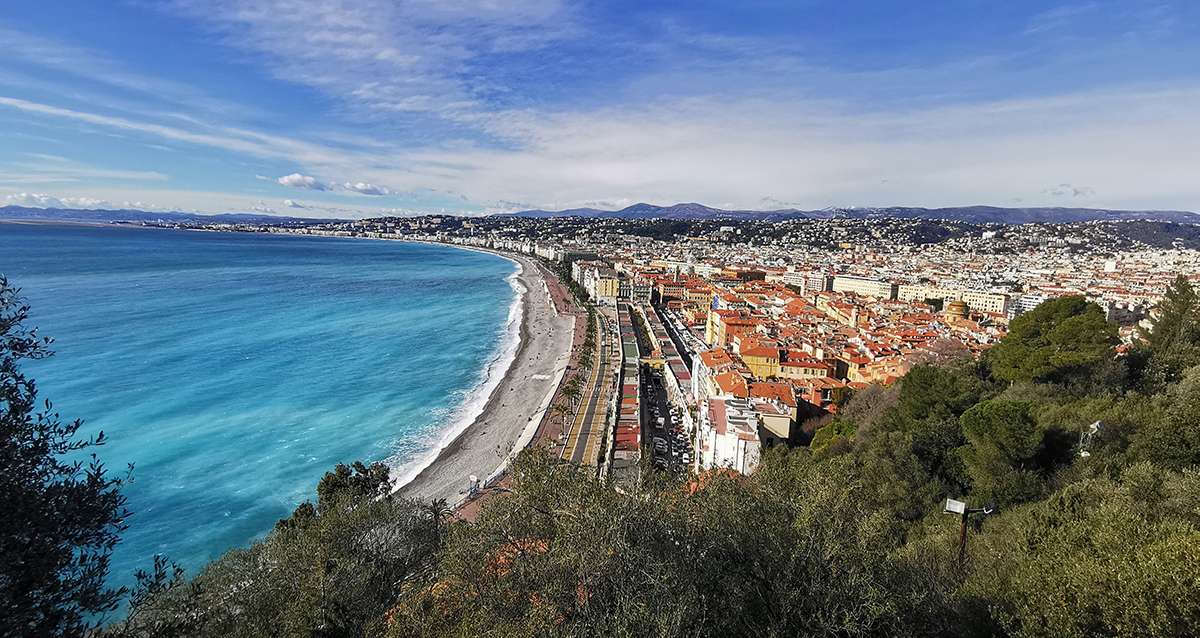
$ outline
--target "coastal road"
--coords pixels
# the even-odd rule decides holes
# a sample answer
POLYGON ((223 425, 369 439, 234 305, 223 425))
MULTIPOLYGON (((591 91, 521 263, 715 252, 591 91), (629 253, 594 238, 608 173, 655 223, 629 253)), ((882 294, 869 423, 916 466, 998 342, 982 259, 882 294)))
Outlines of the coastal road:
POLYGON ((613 389, 611 374, 611 360, 613 345, 610 336, 609 319, 601 313, 600 318, 599 378, 592 408, 592 414, 588 422, 589 428, 584 445, 584 458, 589 465, 598 465, 601 450, 605 436, 610 430, 608 420, 608 407, 613 389))
POLYGON ((581 403, 581 409, 577 412, 564 449, 564 457, 577 464, 597 465, 599 450, 599 441, 603 438, 606 420, 606 400, 608 383, 607 379, 609 339, 604 317, 598 314, 597 319, 598 348, 591 375, 586 385, 581 403))

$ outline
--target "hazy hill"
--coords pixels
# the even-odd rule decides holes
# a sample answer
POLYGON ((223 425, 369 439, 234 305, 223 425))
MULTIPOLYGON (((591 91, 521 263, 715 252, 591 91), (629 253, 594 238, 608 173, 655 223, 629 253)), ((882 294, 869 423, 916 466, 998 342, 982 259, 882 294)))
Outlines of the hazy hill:
POLYGON ((179 212, 157 212, 125 209, 109 210, 90 210, 7 206, 0 208, 0 220, 26 220, 106 223, 120 221, 135 222, 182 223, 270 224, 290 223, 303 224, 336 221, 327 219, 313 219, 253 213, 241 213, 203 214, 179 212))
POLYGON ((714 208, 695 203, 683 203, 667 206, 640 203, 614 211, 591 208, 581 208, 558 211, 530 210, 505 214, 513 216, 537 218, 565 217, 636 219, 651 219, 655 218, 684 220, 717 219, 778 221, 792 219, 867 218, 896 218, 945 219, 977 223, 1066 223, 1097 220, 1148 220, 1184 223, 1200 223, 1200 214, 1183 211, 1137 211, 1102 209, 1041 207, 1035 208, 1010 208, 987 206, 936 208, 908 207, 858 208, 830 208, 808 211, 793 209, 763 210, 727 210, 714 208))

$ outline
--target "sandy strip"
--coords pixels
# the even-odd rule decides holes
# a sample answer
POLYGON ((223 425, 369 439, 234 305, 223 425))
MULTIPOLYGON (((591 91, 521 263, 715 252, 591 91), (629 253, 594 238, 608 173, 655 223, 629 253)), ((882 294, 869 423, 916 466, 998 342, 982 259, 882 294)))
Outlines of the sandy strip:
POLYGON ((523 300, 520 345, 511 366, 490 397, 480 416, 456 438, 444 447, 434 462, 397 490, 399 494, 424 500, 445 498, 452 507, 464 499, 471 474, 483 480, 495 474, 531 439, 568 362, 574 327, 574 316, 557 314, 548 297, 540 269, 528 257, 504 254, 522 266, 518 279, 526 291, 523 300))

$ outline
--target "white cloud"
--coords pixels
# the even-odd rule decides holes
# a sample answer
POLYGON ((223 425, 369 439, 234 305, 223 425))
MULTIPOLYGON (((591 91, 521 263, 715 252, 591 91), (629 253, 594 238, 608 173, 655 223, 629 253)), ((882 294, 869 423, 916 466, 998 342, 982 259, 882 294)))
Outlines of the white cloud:
POLYGON ((1063 29, 1070 26, 1077 21, 1100 8, 1096 2, 1085 2, 1085 3, 1061 5, 1034 15, 1029 21, 1024 31, 1024 35, 1039 35, 1045 32, 1063 29))
POLYGON ((1011 100, 889 113, 865 113, 831 102, 778 102, 748 99, 700 99, 580 113, 517 112, 505 114, 506 129, 521 132, 514 149, 464 148, 415 152, 406 157, 406 171, 382 175, 381 180, 466 192, 474 201, 534 202, 538 207, 563 208, 590 201, 725 202, 748 208, 762 206, 764 197, 799 207, 818 208, 830 205, 958 205, 1007 202, 1019 196, 1028 204, 1051 203, 1046 180, 1069 174, 1074 184, 1104 184, 1102 194, 1080 188, 1090 205, 1109 207, 1200 209, 1200 186, 1191 169, 1200 164, 1200 146, 1179 144, 1180 139, 1200 139, 1200 89, 1084 93, 1040 99, 1011 100))
POLYGON ((291 199, 285 199, 283 203, 285 207, 289 208, 298 209, 305 209, 308 207, 301 203, 291 199))
MULTIPOLYGON (((89 84, 95 83, 137 94, 151 100, 189 109, 200 109, 227 117, 233 114, 244 114, 256 112, 244 105, 214 98, 192 86, 181 82, 132 72, 103 52, 78 46, 69 41, 52 39, 0 24, 0 40, 6 44, 6 54, 22 61, 55 72, 32 74, 22 78, 22 84, 34 84, 61 92, 94 105, 101 103, 130 107, 129 102, 114 99, 111 95, 99 95, 87 92, 77 81, 56 85, 43 79, 48 76, 64 74, 84 79, 89 84)), ((161 106, 142 112, 162 112, 161 106)))
POLYGON ((379 196, 389 195, 393 193, 388 188, 364 182, 345 182, 342 187, 345 191, 350 191, 365 195, 379 196))
POLYGON ((294 173, 276 179, 279 184, 293 188, 321 191, 328 191, 331 187, 311 176, 294 173))
POLYGON ((192 128, 187 128, 72 109, 10 97, 0 96, 0 105, 37 115, 85 123, 109 129, 153 136, 163 139, 209 147, 260 158, 280 159, 313 167, 354 165, 367 158, 353 150, 337 149, 324 145, 230 126, 208 125, 195 119, 191 124, 192 128))
POLYGON ((42 208, 95 209, 113 208, 112 203, 105 200, 87 197, 65 197, 61 198, 42 193, 34 193, 22 192, 8 195, 3 199, 7 205, 42 208))

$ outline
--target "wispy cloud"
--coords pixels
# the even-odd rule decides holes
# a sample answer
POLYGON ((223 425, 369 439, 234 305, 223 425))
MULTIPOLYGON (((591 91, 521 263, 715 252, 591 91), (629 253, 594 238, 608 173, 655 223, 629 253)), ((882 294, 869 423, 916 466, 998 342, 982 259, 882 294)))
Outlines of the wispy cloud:
POLYGON ((1025 35, 1035 35, 1070 27, 1080 18, 1098 10, 1101 6, 1096 2, 1082 2, 1070 4, 1060 5, 1037 14, 1030 18, 1024 31, 1025 35))
POLYGON ((167 4, 174 12, 200 20, 222 36, 226 45, 257 54, 275 75, 284 80, 316 88, 365 111, 377 113, 435 113, 452 117, 481 108, 481 78, 475 64, 482 58, 541 48, 572 33, 571 8, 558 0, 516 0, 499 3, 489 0, 446 2, 431 0, 332 2, 322 0, 180 0, 167 4))
POLYGON ((21 83, 36 82, 44 87, 57 88, 65 94, 85 97, 94 104, 100 102, 136 109, 135 102, 110 95, 103 95, 81 89, 79 81, 104 85, 135 97, 173 105, 192 111, 199 111, 226 116, 256 113, 256 109, 242 103, 216 98, 191 85, 133 71, 103 52, 80 46, 69 41, 31 33, 0 23, 0 41, 5 43, 6 55, 37 67, 63 74, 75 80, 57 85, 43 77, 36 79, 23 75, 21 83))
POLYGON ((99 180, 128 181, 163 181, 167 179, 167 175, 157 171, 124 170, 98 167, 59 156, 40 153, 29 153, 23 158, 8 163, 0 174, 0 183, 23 184, 42 184, 99 180))
POLYGON ((1042 193, 1055 197, 1087 198, 1095 195, 1097 191, 1093 188, 1088 186, 1078 186, 1067 183, 1062 183, 1044 190, 1042 193))
MULTIPOLYGON (((175 0, 155 5, 216 35, 213 46, 266 74, 315 91, 315 104, 284 114, 242 118, 238 108, 176 81, 158 82, 69 43, 16 32, 22 60, 73 77, 89 75, 113 90, 113 100, 53 96, 52 86, 23 87, 18 77, 0 95, 0 109, 22 114, 21 119, 122 137, 113 142, 142 148, 167 145, 186 160, 214 149, 204 157, 224 163, 229 183, 219 192, 185 187, 172 167, 172 191, 148 183, 144 198, 208 210, 299 207, 331 215, 372 214, 384 210, 470 210, 478 213, 516 208, 617 207, 643 199, 665 204, 686 199, 747 208, 1086 200, 1090 205, 1200 208, 1200 189, 1187 167, 1200 164, 1200 150, 1180 141, 1200 138, 1200 95, 1193 75, 1187 82, 1092 80, 1075 85, 1069 72, 1028 75, 1033 68, 1044 68, 1046 48, 1109 14, 1105 0, 1064 5, 1007 26, 1018 45, 908 62, 823 66, 805 57, 813 45, 799 39, 764 36, 640 15, 635 30, 589 23, 591 6, 581 8, 569 0, 175 0), (305 200, 284 199, 283 187, 309 191, 305 200)), ((15 191, 52 191, 47 197, 103 197, 111 201, 134 201, 140 187, 129 182, 162 182, 168 176, 114 159, 112 166, 67 165, 33 157, 0 167, 0 183, 15 191)), ((1088 57, 1085 76, 1104 68, 1088 57)), ((1165 24, 1171 12, 1152 12, 1156 24, 1165 24)))
POLYGON ((228 126, 199 124, 190 129, 141 119, 135 119, 73 109, 12 97, 0 96, 0 107, 7 107, 29 113, 98 126, 107 129, 148 135, 163 140, 193 144, 256 157, 293 161, 311 166, 339 166, 356 159, 354 152, 278 135, 228 126))

